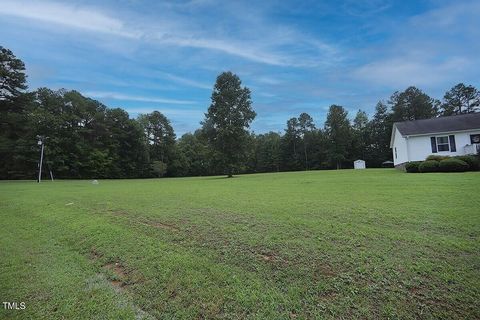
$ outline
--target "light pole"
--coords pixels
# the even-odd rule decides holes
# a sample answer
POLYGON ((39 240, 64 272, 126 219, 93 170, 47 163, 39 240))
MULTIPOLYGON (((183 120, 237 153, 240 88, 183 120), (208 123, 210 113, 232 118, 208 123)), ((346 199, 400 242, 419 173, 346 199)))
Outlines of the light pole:
POLYGON ((45 137, 43 136, 37 136, 38 140, 38 145, 41 145, 41 151, 39 167, 39 171, 38 178, 37 182, 40 183, 41 181, 42 166, 43 162, 44 146, 44 141, 45 137))

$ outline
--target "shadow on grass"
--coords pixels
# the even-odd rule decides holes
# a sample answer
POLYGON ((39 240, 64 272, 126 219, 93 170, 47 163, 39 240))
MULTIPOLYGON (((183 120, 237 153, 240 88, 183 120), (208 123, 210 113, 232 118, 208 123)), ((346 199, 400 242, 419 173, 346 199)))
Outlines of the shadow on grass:
POLYGON ((226 176, 212 176, 198 177, 199 179, 204 180, 226 180, 235 178, 239 178, 242 177, 238 175, 230 177, 226 176))

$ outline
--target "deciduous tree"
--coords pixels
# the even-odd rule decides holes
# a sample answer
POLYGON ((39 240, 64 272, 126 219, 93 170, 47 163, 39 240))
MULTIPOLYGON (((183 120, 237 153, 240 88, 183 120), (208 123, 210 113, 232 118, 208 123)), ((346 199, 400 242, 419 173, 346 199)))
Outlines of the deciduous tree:
MULTIPOLYGON (((153 161, 160 161, 165 164, 167 168, 166 171, 168 175, 168 168, 173 159, 175 140, 176 139, 174 131, 168 119, 159 111, 155 111, 151 113, 140 115, 137 120, 143 128, 149 151, 149 159, 152 163, 152 170, 153 168, 153 161)), ((158 164, 154 167, 159 168, 158 164)))
POLYGON ((247 87, 243 87, 240 78, 236 75, 230 72, 222 72, 217 78, 211 98, 212 102, 205 115, 205 119, 202 123, 206 132, 210 146, 214 149, 221 166, 226 174, 231 177, 239 165, 246 150, 246 144, 248 136, 248 129, 256 114, 252 107, 251 93, 247 87))

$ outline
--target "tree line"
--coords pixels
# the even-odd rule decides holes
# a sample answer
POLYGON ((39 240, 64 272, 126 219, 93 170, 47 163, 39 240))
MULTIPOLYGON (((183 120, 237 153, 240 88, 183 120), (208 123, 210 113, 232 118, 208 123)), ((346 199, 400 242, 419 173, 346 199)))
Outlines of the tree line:
POLYGON ((432 98, 415 86, 393 93, 388 101, 378 101, 372 119, 360 109, 351 120, 348 111, 340 105, 330 105, 324 126, 317 127, 313 118, 306 112, 287 120, 284 132, 253 133, 248 129, 256 114, 253 109, 250 90, 243 86, 239 77, 228 71, 218 76, 212 92, 211 103, 199 128, 194 133, 186 133, 178 139, 168 118, 158 111, 140 115, 133 120, 122 108, 110 108, 73 90, 40 88, 34 91, 28 91, 24 63, 6 48, 0 47, 0 179, 33 179, 38 171, 39 137, 43 137, 45 142, 45 167, 52 170, 57 178, 140 178, 170 176, 194 176, 243 173, 349 168, 356 159, 364 159, 369 167, 378 167, 392 158, 389 146, 392 122, 476 112, 480 110, 480 92, 472 86, 460 83, 445 93, 442 101, 432 98))

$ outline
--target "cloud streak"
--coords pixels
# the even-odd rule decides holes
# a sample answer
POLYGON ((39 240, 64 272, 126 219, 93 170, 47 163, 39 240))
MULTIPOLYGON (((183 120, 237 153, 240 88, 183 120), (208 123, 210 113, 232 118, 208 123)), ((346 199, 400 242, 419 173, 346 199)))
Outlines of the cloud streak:
POLYGON ((468 68, 469 64, 468 60, 461 58, 452 58, 442 62, 422 61, 411 59, 399 58, 395 58, 377 61, 363 66, 354 71, 354 76, 360 79, 365 80, 380 85, 385 85, 400 88, 412 85, 419 86, 431 86, 444 83, 450 79, 454 74, 461 75, 464 70, 468 68))
MULTIPOLYGON (((92 7, 83 7, 48 1, 38 2, 27 1, 23 2, 7 0, 0 5, 0 14, 39 21, 45 23, 56 24, 88 32, 107 34, 145 42, 153 42, 160 45, 209 50, 242 58, 253 62, 276 66, 305 67, 312 67, 324 65, 326 60, 337 61, 338 53, 334 47, 316 39, 308 37, 289 28, 275 28, 281 30, 276 33, 263 34, 255 39, 244 37, 239 41, 222 35, 204 36, 192 21, 176 20, 165 13, 161 23, 144 22, 133 26, 120 19, 92 7), (290 54, 278 48, 291 46, 298 50, 303 51, 307 54, 290 54), (311 52, 324 59, 312 59, 308 57, 311 52)), ((262 33, 271 32, 269 27, 262 26, 262 33)), ((254 27, 245 26, 248 31, 255 32, 254 27)))
POLYGON ((132 95, 125 94, 113 92, 89 91, 84 93, 85 95, 97 98, 111 99, 116 100, 134 101, 155 103, 166 104, 189 105, 198 104, 194 101, 184 100, 171 99, 165 98, 151 97, 132 95))
POLYGON ((478 81, 479 64, 478 55, 480 44, 473 40, 480 35, 478 19, 480 12, 480 3, 473 1, 465 1, 434 8, 408 18, 400 28, 392 30, 389 43, 375 48, 369 47, 370 60, 354 68, 351 73, 353 79, 367 82, 371 84, 394 88, 398 90, 410 85, 421 86, 428 88, 438 88, 444 86, 452 86, 456 83, 461 82, 478 81), (376 51, 376 56, 371 54, 376 51))
POLYGON ((0 5, 0 14, 28 19, 38 20, 43 22, 56 24, 92 32, 98 32, 120 36, 130 38, 138 38, 142 34, 127 29, 122 21, 100 12, 96 9, 88 8, 82 8, 74 6, 70 6, 60 3, 44 1, 46 2, 15 1, 7 0, 0 5))
POLYGON ((154 111, 158 111, 168 116, 176 117, 189 118, 193 118, 201 120, 203 116, 203 111, 196 109, 186 109, 164 108, 157 108, 126 108, 126 111, 131 114, 135 114, 150 113, 154 111))

